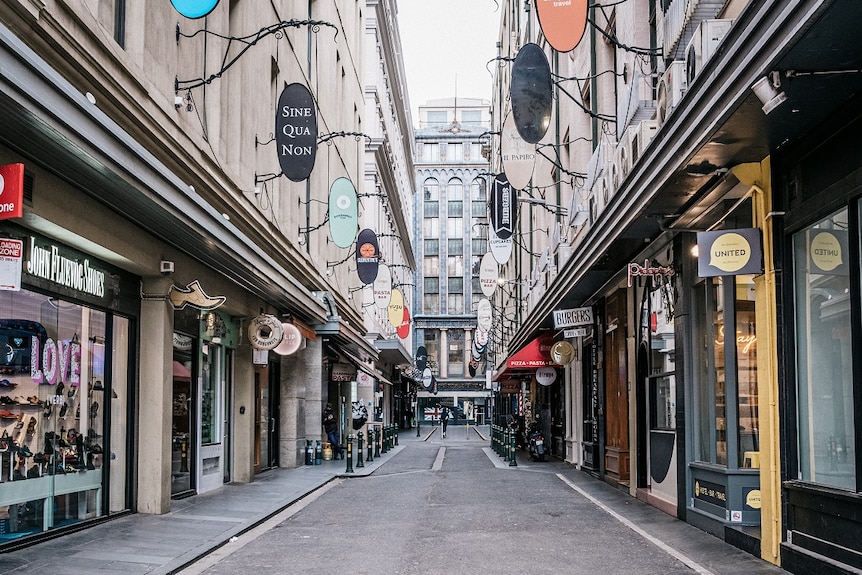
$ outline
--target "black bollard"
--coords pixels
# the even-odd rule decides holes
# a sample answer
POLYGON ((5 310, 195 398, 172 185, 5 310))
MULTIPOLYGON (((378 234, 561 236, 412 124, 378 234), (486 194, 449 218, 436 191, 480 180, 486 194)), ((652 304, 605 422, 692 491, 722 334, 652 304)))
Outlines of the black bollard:
POLYGON ((353 473, 353 435, 349 434, 347 438, 346 451, 346 473, 353 473))
POLYGON ((375 426, 374 432, 375 436, 375 441, 374 439, 375 447, 375 457, 379 458, 381 455, 381 437, 380 426, 375 426))
MULTIPOLYGON (((368 429, 367 446, 367 455, 366 462, 373 462, 374 426, 369 425, 368 429)), ((360 456, 361 458, 361 451, 360 456)))
POLYGON ((363 468, 364 464, 362 455, 363 453, 363 441, 364 437, 362 431, 359 431, 357 435, 358 446, 357 455, 357 463, 356 468, 363 468))
POLYGON ((517 466, 516 457, 516 434, 513 429, 513 432, 511 433, 510 446, 510 457, 509 466, 517 466))

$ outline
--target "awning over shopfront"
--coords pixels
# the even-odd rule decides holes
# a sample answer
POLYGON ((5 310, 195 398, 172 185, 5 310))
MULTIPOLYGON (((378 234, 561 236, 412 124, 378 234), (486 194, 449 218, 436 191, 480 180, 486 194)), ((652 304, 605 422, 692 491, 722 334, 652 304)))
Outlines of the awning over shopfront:
POLYGON ((506 359, 505 367, 493 377, 493 381, 502 381, 532 373, 538 368, 553 365, 550 352, 553 341, 553 336, 550 332, 539 336, 531 341, 515 353, 506 359))

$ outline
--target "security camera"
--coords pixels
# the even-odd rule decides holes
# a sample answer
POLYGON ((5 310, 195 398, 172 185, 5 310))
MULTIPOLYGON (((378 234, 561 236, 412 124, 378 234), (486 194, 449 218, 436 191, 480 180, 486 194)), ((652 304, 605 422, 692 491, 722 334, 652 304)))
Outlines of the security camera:
POLYGON ((175 108, 179 109, 180 108, 184 105, 184 99, 180 96, 175 96, 175 100, 174 102, 175 108))
POLYGON ((174 262, 165 260, 161 260, 160 263, 160 270, 161 274, 166 276, 174 272, 174 262))

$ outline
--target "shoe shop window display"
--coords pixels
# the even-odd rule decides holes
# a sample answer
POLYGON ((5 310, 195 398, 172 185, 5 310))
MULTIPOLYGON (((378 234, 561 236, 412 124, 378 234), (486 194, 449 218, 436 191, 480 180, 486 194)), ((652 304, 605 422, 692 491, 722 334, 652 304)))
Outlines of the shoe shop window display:
POLYGON ((102 515, 101 491, 103 484, 102 457, 104 353, 106 314, 56 297, 22 290, 0 292, 0 548, 4 542, 102 515))

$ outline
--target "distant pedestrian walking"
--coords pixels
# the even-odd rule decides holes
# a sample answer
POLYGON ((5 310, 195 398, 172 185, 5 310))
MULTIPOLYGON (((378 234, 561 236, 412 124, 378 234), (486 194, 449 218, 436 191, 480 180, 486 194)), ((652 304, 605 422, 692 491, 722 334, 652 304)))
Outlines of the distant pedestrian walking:
POLYGON ((344 458, 343 450, 338 439, 338 429, 337 422, 331 404, 327 403, 323 413, 323 425, 329 441, 335 454, 336 458, 340 459, 344 458))
POLYGON ((442 430, 442 437, 446 438, 446 433, 448 421, 450 417, 450 412, 448 407, 444 406, 441 412, 440 419, 442 430))

